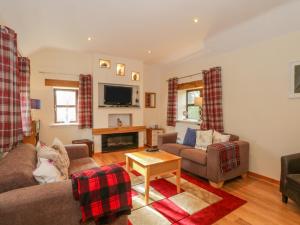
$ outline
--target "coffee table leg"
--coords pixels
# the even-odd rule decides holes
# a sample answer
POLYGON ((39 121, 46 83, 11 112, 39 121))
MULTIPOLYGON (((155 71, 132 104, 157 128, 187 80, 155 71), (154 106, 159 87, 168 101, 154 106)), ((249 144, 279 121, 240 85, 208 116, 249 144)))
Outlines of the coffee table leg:
POLYGON ((181 171, 181 160, 178 160, 178 168, 176 174, 176 179, 177 189, 177 193, 180 193, 180 185, 181 171))
POLYGON ((148 205, 149 201, 149 190, 150 180, 149 171, 149 167, 146 168, 145 181, 145 204, 148 205))
POLYGON ((129 159, 128 155, 127 157, 126 155, 126 168, 127 172, 130 172, 129 159))

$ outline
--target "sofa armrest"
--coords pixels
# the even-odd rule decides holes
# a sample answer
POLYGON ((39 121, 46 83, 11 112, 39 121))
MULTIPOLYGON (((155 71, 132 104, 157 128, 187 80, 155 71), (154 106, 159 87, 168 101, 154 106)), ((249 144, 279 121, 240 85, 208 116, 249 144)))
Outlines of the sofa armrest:
POLYGON ((87 145, 85 144, 72 144, 70 145, 65 145, 66 150, 68 154, 70 160, 72 160, 82 158, 89 157, 89 150, 87 145))
POLYGON ((2 224, 19 225, 24 224, 29 225, 40 224, 47 225, 79 224, 79 220, 81 219, 81 213, 79 207, 79 203, 73 199, 72 191, 71 180, 66 181, 40 185, 36 185, 24 188, 17 189, 6 192, 0 194, 0 216, 2 224))
POLYGON ((176 132, 172 133, 165 134, 159 135, 158 136, 158 146, 159 148, 162 144, 169 143, 176 143, 177 139, 177 137, 178 133, 176 132))
MULTIPOLYGON (((74 200, 72 190, 71 180, 60 182, 40 185, 36 185, 24 188, 17 189, 0 194, 0 224, 19 225, 35 225, 39 224, 48 225, 80 225, 81 214, 79 202, 74 200)), ((122 215, 109 225, 127 225, 128 222, 127 215, 122 215)), ((93 222, 88 224, 94 224, 93 222)))
POLYGON ((220 167, 220 162, 219 151, 212 145, 208 146, 207 151, 207 176, 208 180, 212 181, 217 183, 223 181, 242 175, 248 172, 249 166, 249 143, 245 141, 235 141, 236 144, 237 142, 239 146, 240 156, 240 166, 232 170, 225 173, 222 173, 220 167))
POLYGON ((284 156, 281 157, 281 172, 280 187, 280 191, 284 193, 286 190, 286 186, 287 182, 286 178, 288 174, 299 173, 300 173, 300 153, 295 153, 297 154, 293 154, 284 156))

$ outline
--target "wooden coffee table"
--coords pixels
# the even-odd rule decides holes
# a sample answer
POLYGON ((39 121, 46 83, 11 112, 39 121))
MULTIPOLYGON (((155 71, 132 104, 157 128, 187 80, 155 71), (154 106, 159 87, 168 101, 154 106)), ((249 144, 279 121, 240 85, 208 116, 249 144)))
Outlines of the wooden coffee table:
POLYGON ((126 158, 126 168, 128 172, 132 169, 137 171, 145 177, 145 203, 148 204, 149 202, 149 186, 151 177, 155 177, 166 174, 176 172, 177 193, 180 193, 180 188, 181 166, 181 157, 163 151, 153 152, 139 151, 141 152, 127 153, 125 154, 126 158))

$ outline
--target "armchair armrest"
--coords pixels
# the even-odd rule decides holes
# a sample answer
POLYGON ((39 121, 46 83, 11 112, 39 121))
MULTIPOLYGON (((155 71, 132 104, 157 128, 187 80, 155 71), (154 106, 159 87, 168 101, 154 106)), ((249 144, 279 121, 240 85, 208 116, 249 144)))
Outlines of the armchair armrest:
POLYGON ((169 143, 176 143, 177 139, 177 137, 178 133, 176 132, 172 133, 165 134, 159 135, 158 136, 158 146, 159 148, 162 144, 169 143))
POLYGON ((66 150, 68 154, 70 160, 73 160, 86 157, 89 157, 89 150, 87 145, 85 144, 72 144, 70 145, 65 145, 66 150))
POLYGON ((299 173, 300 173, 300 153, 297 153, 295 154, 283 156, 281 158, 281 172, 280 187, 280 191, 284 193, 286 190, 286 186, 287 182, 286 177, 288 174, 299 173))
POLYGON ((239 147, 240 155, 240 166, 228 172, 223 174, 221 171, 220 166, 220 162, 219 151, 212 145, 208 146, 207 151, 207 176, 208 180, 216 183, 230 179, 244 174, 248 172, 249 166, 249 143, 245 141, 235 141, 233 142, 238 143, 239 147))

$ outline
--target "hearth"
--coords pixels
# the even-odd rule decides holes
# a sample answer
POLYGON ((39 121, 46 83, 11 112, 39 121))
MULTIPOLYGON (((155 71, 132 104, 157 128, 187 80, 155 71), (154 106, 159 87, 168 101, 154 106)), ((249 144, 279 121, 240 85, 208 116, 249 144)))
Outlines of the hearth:
POLYGON ((103 134, 102 137, 102 152, 107 152, 125 149, 133 149, 138 147, 138 132, 129 132, 131 133, 127 133, 107 134, 103 134))

